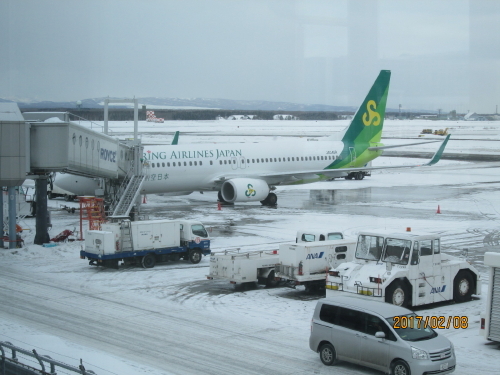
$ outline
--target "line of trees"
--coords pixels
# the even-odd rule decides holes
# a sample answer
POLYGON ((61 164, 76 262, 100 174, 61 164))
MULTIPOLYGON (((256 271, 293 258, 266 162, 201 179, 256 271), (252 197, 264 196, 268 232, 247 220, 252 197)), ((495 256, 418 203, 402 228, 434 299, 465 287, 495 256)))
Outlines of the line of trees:
MULTIPOLYGON (((255 115, 254 119, 263 120, 273 120, 273 116, 284 112, 282 111, 267 111, 235 110, 195 109, 183 110, 185 109, 153 109, 157 118, 164 118, 165 121, 174 120, 215 120, 217 115, 226 118, 232 115, 255 115)), ((99 108, 49 108, 23 108, 21 112, 68 112, 91 121, 104 121, 104 110, 99 108)), ((329 112, 286 111, 286 113, 294 116, 301 120, 337 120, 339 117, 337 113, 329 112)), ((133 121, 133 109, 125 108, 109 108, 109 121, 133 121)), ((139 110, 139 120, 142 121, 146 120, 146 109, 143 108, 139 110)))

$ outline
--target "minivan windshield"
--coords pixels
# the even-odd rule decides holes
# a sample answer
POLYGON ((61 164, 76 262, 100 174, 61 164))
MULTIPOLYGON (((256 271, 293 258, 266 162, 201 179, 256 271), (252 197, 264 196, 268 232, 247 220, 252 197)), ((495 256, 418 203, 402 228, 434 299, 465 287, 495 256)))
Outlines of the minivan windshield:
POLYGON ((192 233, 197 236, 205 238, 208 238, 208 234, 206 230, 203 225, 199 224, 195 225, 192 225, 192 233))
POLYGON ((387 318, 387 320, 394 330, 403 340, 408 341, 421 341, 431 339, 437 336, 436 332, 426 324, 425 320, 420 317, 417 318, 416 314, 407 314, 409 315, 397 316, 391 318, 387 318))
POLYGON ((359 235, 355 255, 355 257, 359 259, 372 260, 378 261, 381 257, 383 245, 383 237, 378 236, 364 235, 359 235))

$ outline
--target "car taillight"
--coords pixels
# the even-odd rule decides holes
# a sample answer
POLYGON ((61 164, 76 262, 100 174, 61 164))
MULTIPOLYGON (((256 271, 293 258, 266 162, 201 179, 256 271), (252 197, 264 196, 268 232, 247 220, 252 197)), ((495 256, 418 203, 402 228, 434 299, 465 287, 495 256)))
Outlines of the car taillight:
POLYGON ((329 274, 331 276, 338 277, 340 273, 339 271, 330 271, 329 274))
POLYGON ((485 329, 485 318, 481 318, 481 329, 485 329))
POLYGON ((378 277, 370 277, 369 280, 370 278, 370 282, 380 284, 382 283, 382 279, 378 277))

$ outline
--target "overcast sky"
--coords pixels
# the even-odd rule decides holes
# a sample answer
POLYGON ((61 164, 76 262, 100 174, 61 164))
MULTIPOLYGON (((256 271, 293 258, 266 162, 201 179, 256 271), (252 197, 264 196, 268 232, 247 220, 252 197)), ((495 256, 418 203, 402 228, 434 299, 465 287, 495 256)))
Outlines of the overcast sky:
POLYGON ((74 0, 0 0, 0 98, 12 99, 72 101, 103 96, 124 97, 222 98, 226 99, 283 101, 296 103, 358 106, 380 70, 389 69, 392 75, 388 106, 393 108, 437 110, 467 112, 494 113, 500 101, 500 1, 496 0, 356 0, 352 1, 314 0, 301 1, 283 0, 74 0))

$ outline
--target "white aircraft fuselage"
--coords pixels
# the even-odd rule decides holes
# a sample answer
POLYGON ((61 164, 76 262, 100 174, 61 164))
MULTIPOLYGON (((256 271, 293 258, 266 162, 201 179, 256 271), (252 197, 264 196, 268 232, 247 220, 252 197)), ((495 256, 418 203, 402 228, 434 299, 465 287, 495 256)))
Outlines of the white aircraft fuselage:
POLYGON ((204 190, 219 190, 220 182, 226 179, 241 177, 264 179, 269 185, 293 184, 316 181, 321 179, 318 175, 313 173, 309 176, 302 175, 304 172, 324 169, 337 158, 343 147, 343 143, 339 141, 329 141, 314 139, 294 140, 254 143, 230 143, 177 145, 171 146, 144 146, 144 165, 143 172, 146 177, 141 190, 141 194, 168 193, 204 190), (300 177, 293 176, 293 172, 303 172, 300 177))

